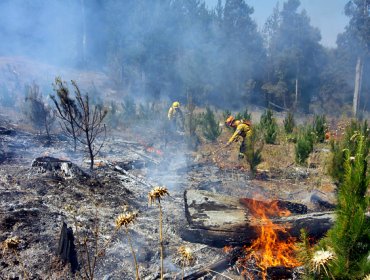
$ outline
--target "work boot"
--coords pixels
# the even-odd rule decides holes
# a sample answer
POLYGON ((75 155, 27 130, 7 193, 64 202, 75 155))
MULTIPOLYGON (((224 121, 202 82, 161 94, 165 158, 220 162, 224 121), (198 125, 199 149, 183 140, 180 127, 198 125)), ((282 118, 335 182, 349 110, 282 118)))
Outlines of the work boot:
POLYGON ((245 157, 244 153, 239 153, 238 156, 239 161, 240 160, 244 158, 245 157))

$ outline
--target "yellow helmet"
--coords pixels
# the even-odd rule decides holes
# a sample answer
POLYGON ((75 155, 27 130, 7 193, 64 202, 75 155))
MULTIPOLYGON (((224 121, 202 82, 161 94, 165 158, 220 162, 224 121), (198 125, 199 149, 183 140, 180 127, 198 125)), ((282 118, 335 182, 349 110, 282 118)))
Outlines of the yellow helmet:
POLYGON ((180 103, 178 101, 174 101, 176 102, 173 102, 172 107, 175 108, 179 108, 180 107, 180 103))

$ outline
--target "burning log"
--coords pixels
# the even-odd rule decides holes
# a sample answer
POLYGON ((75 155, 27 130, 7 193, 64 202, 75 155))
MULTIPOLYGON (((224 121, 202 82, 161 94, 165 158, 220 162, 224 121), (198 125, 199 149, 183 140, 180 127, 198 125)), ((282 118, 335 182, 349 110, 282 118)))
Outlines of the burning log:
MULTIPOLYGON (((269 209, 273 209, 272 205, 278 205, 284 215, 275 215, 275 213, 267 213, 274 224, 284 226, 287 230, 290 236, 297 237, 300 233, 300 229, 305 228, 310 236, 318 238, 324 235, 329 228, 333 225, 334 219, 334 211, 307 213, 307 207, 301 204, 277 200, 269 202, 260 201, 246 198, 242 199, 210 192, 197 190, 189 190, 184 193, 185 203, 185 213, 189 225, 182 230, 181 234, 183 239, 193 242, 198 242, 218 247, 222 247, 228 245, 244 245, 250 243, 257 238, 258 229, 264 225, 264 220, 257 217, 253 214, 252 204, 259 203, 269 209)), ((278 236, 281 238, 288 238, 285 236, 278 236)))

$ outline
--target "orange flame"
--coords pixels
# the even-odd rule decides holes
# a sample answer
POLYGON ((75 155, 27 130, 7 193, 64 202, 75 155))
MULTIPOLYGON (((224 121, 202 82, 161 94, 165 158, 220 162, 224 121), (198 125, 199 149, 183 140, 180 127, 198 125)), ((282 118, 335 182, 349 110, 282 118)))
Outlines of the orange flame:
POLYGON ((274 224, 270 218, 274 216, 281 217, 285 217, 291 214, 289 210, 283 210, 279 208, 278 201, 272 201, 268 202, 246 199, 242 202, 249 204, 247 206, 251 212, 255 220, 255 224, 258 230, 259 236, 252 244, 250 247, 245 247, 247 255, 245 259, 254 259, 259 268, 262 270, 263 279, 266 279, 266 272, 268 267, 283 266, 290 268, 295 267, 301 264, 294 258, 293 253, 296 248, 294 242, 296 240, 288 235, 287 229, 287 225, 282 225, 274 224), (280 240, 281 234, 289 237, 284 240, 280 240))
POLYGON ((225 246, 223 248, 223 252, 226 253, 230 253, 233 249, 234 248, 230 245, 225 246))

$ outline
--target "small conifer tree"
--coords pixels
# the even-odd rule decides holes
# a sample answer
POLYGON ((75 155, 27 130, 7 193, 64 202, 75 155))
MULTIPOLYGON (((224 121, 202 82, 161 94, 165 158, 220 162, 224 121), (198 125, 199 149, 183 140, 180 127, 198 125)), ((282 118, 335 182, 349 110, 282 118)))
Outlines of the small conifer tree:
POLYGON ((284 120, 284 129, 286 134, 290 134, 292 133, 295 126, 295 122, 293 113, 289 111, 284 120))
POLYGON ((251 120, 251 115, 248 111, 248 108, 244 108, 246 109, 242 112, 237 113, 235 117, 236 120, 251 120))
POLYGON ((246 137, 246 151, 244 152, 247 163, 248 162, 253 178, 255 175, 257 170, 257 166, 262 162, 262 155, 261 155, 263 147, 263 141, 257 149, 256 145, 258 141, 256 132, 254 130, 250 135, 246 137))
POLYGON ((338 197, 338 204, 336 212, 336 221, 332 229, 329 230, 327 237, 321 243, 321 245, 333 248, 336 255, 336 260, 330 268, 331 273, 335 279, 361 279, 366 275, 370 273, 370 264, 369 260, 370 246, 370 221, 365 215, 369 206, 368 190, 370 179, 368 171, 368 164, 369 146, 368 137, 360 132, 358 132, 352 136, 352 140, 356 139, 351 149, 347 148, 344 149, 344 160, 343 164, 344 176, 339 188, 338 197), (354 148, 355 152, 352 156, 349 151, 354 148))
POLYGON ((347 149, 351 157, 355 156, 358 139, 357 134, 360 133, 364 135, 366 144, 368 147, 370 144, 370 134, 366 120, 363 124, 357 121, 353 121, 346 128, 344 137, 342 141, 336 141, 332 140, 330 143, 331 147, 331 152, 332 156, 328 172, 339 186, 343 181, 344 175, 345 174, 344 169, 345 153, 343 152, 347 149))
POLYGON ((316 115, 314 117, 313 126, 313 130, 315 133, 317 137, 317 141, 321 143, 323 143, 325 139, 325 133, 327 129, 326 119, 325 115, 320 115, 322 116, 316 115))
POLYGON ((297 140, 295 146, 295 159, 296 163, 301 164, 305 164, 307 159, 312 151, 313 151, 313 147, 315 139, 315 135, 310 126, 307 127, 303 128, 302 128, 300 132, 298 133, 297 140))
POLYGON ((207 140, 214 141, 220 136, 221 132, 221 128, 220 128, 218 123, 215 118, 214 112, 208 107, 206 107, 206 111, 207 112, 202 115, 202 120, 201 122, 203 130, 203 134, 207 140))
POLYGON ((261 117, 260 122, 261 129, 263 130, 265 143, 270 144, 275 144, 277 138, 278 126, 276 122, 275 118, 273 118, 273 113, 271 109, 269 109, 263 113, 261 117))

